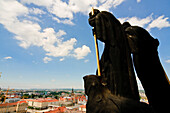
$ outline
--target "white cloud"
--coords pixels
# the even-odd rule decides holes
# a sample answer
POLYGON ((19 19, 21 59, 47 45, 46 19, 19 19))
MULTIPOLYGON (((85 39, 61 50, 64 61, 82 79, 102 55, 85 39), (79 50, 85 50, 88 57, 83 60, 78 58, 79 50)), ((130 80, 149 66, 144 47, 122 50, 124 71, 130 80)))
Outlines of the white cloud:
POLYGON ((140 3, 141 1, 142 0, 137 0, 137 3, 140 3))
POLYGON ((67 3, 60 0, 55 0, 55 2, 53 3, 54 4, 49 7, 47 7, 48 11, 51 13, 56 15, 57 17, 62 18, 66 18, 73 19, 73 13, 71 9, 69 7, 67 3))
MULTIPOLYGON (((77 41, 76 38, 71 38, 67 40, 64 41, 64 40, 63 36, 66 35, 66 32, 62 30, 60 30, 57 32, 52 28, 50 28, 42 29, 40 25, 39 24, 26 19, 21 20, 17 18, 21 16, 28 16, 29 13, 40 14, 44 14, 44 12, 36 8, 33 8, 32 11, 28 11, 30 10, 25 6, 18 2, 13 0, 1 0, 0 3, 0 23, 3 24, 6 29, 10 32, 15 34, 15 36, 14 38, 19 41, 19 46, 20 46, 26 49, 30 47, 31 46, 35 46, 42 47, 46 53, 47 56, 58 57, 72 56, 72 52, 73 53, 75 48, 73 47, 75 46, 77 41)), ((73 24, 70 20, 64 19, 66 20, 58 20, 62 23, 73 24)), ((50 58, 46 57, 45 56, 44 62, 47 62, 51 60, 50 58)), ((40 3, 40 5, 44 5, 46 4, 40 3)), ((66 14, 65 17, 68 17, 66 14)), ((21 1, 23 2, 27 1, 25 0, 26 1, 21 1)), ((38 3, 40 2, 35 2, 38 3)), ((67 3, 62 3, 65 4, 67 3)))
POLYGON ((64 61, 65 58, 62 58, 58 61, 64 61))
POLYGON ((70 19, 66 19, 62 20, 55 17, 52 17, 52 19, 58 21, 56 22, 61 23, 71 25, 75 25, 70 19))
POLYGON ((66 24, 70 23, 72 24, 74 22, 70 22, 73 20, 75 12, 76 13, 82 13, 86 15, 90 12, 91 8, 92 7, 99 8, 99 10, 108 10, 113 7, 115 8, 119 5, 123 3, 126 0, 69 0, 66 2, 65 2, 61 0, 42 0, 21 0, 21 3, 27 4, 31 4, 32 3, 36 5, 45 7, 47 10, 49 12, 55 15, 55 19, 60 23, 64 23, 66 24), (60 20, 60 19, 64 19, 65 20, 60 20))
POLYGON ((6 56, 8 57, 4 57, 3 59, 8 60, 8 59, 12 59, 12 57, 10 56, 6 56))
POLYGON ((83 61, 86 63, 90 61, 87 59, 83 61))
POLYGON ((46 6, 47 7, 52 5, 54 0, 21 0, 21 3, 25 3, 30 4, 32 3, 39 6, 46 6))
POLYGON ((48 57, 44 57, 43 59, 44 63, 49 63, 47 62, 52 61, 52 59, 48 57))
POLYGON ((124 2, 126 0, 112 0, 113 2, 113 7, 116 7, 124 2))
POLYGON ((168 20, 169 18, 168 17, 164 17, 164 15, 163 15, 161 16, 160 16, 156 19, 151 22, 148 26, 147 29, 150 30, 152 28, 156 28, 154 27, 161 29, 165 27, 170 27, 170 22, 168 20))
POLYGON ((15 34, 16 34, 15 39, 20 40, 20 44, 19 45, 24 48, 28 48, 31 44, 34 45, 38 45, 39 42, 38 42, 41 36, 41 33, 39 32, 41 29, 40 25, 36 23, 30 22, 32 21, 26 20, 21 21, 17 18, 20 16, 23 16, 28 14, 28 8, 24 6, 18 2, 13 0, 1 0, 0 3, 0 23, 3 24, 6 29, 11 32, 15 34))
POLYGON ((164 62, 169 63, 170 63, 170 60, 167 60, 164 62))
MULTIPOLYGON (((90 53, 90 48, 85 45, 84 46, 75 48, 76 42, 77 42, 76 38, 70 38, 66 40, 64 40, 63 36, 66 35, 66 32, 62 30, 55 31, 53 28, 48 28, 42 29, 40 25, 40 24, 37 23, 30 20, 29 18, 33 18, 38 19, 38 18, 28 15, 31 13, 36 15, 43 14, 47 13, 42 10, 34 7, 30 8, 27 7, 20 3, 30 4, 32 3, 39 6, 45 7, 47 11, 53 14, 52 19, 56 20, 59 23, 73 25, 75 24, 71 21, 74 19, 74 14, 79 13, 87 14, 90 10, 92 6, 93 6, 100 9, 105 9, 109 10, 110 8, 115 7, 114 8, 123 3, 126 0, 70 0, 66 2, 65 2, 61 0, 21 0, 21 3, 17 1, 13 0, 0 0, 0 23, 3 24, 6 29, 10 32, 14 34, 15 34, 15 39, 18 40, 19 46, 24 48, 26 49, 32 46, 42 47, 46 53, 47 56, 58 57, 73 56, 78 59, 82 59, 90 53), (19 17, 30 17, 22 19, 19 17)), ((164 27, 170 27, 170 24, 167 17, 161 16, 154 20, 152 18, 152 14, 144 18, 133 17, 119 18, 120 22, 128 21, 133 25, 137 25, 142 27, 149 26, 146 28, 150 29, 156 27, 160 29, 164 27)))
POLYGON ((170 22, 168 20, 169 18, 164 16, 164 15, 157 17, 159 18, 153 19, 152 15, 153 17, 153 12, 152 14, 148 16, 145 18, 139 18, 135 16, 136 17, 128 17, 122 18, 118 18, 118 20, 122 23, 126 21, 128 22, 133 26, 138 26, 146 28, 148 30, 153 29, 151 28, 156 28, 161 29, 166 27, 170 27, 170 22))
POLYGON ((74 48, 74 44, 75 45, 77 40, 74 38, 72 38, 69 40, 57 43, 57 46, 51 44, 47 44, 43 46, 44 50, 48 53, 45 54, 49 56, 58 57, 69 56, 71 52, 74 48))
POLYGON ((132 26, 136 26, 134 25, 138 26, 143 27, 148 24, 148 23, 152 21, 152 15, 154 14, 152 14, 150 15, 145 18, 132 17, 130 18, 131 17, 119 18, 117 19, 122 23, 126 21, 128 21, 132 26))
POLYGON ((74 57, 78 59, 83 59, 87 54, 91 52, 90 48, 85 45, 83 45, 81 49, 80 47, 75 49, 74 52, 74 54, 75 52, 74 57))
POLYGON ((18 44, 22 47, 26 49, 27 48, 31 46, 32 45, 37 46, 41 46, 43 45, 39 42, 42 42, 43 38, 41 31, 40 33, 41 28, 39 24, 35 23, 30 22, 32 21, 23 20, 25 21, 20 21, 17 20, 17 21, 10 24, 12 25, 8 26, 7 27, 8 31, 12 32, 12 33, 16 34, 15 39, 19 40, 21 42, 18 44))
POLYGON ((99 7, 96 7, 101 10, 105 10, 109 11, 110 8, 114 7, 115 8, 124 2, 126 0, 98 0, 101 1, 97 3, 102 5, 97 6, 99 7))
POLYGON ((17 20, 17 16, 19 16, 24 15, 28 13, 28 8, 27 8, 18 2, 13 0, 0 0, 0 7, 1 5, 0 10, 0 23, 4 25, 5 25, 5 27, 10 25, 11 23, 17 20))
POLYGON ((38 8, 32 8, 28 10, 30 11, 28 12, 35 14, 45 14, 47 13, 42 10, 38 8))

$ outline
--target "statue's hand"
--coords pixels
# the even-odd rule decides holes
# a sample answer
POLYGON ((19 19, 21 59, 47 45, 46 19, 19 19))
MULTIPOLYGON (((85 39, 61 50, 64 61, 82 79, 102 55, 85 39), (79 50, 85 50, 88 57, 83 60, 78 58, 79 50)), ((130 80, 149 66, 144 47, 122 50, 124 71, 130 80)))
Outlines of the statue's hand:
POLYGON ((92 16, 92 12, 89 13, 89 17, 88 21, 90 25, 90 26, 95 27, 95 18, 98 13, 99 13, 101 12, 97 9, 94 9, 94 14, 92 16))

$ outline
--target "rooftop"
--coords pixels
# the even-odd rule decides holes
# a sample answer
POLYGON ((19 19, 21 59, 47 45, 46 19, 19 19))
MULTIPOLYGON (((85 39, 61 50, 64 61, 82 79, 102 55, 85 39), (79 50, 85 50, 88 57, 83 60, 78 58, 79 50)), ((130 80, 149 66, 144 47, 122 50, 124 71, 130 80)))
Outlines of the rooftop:
POLYGON ((17 101, 19 102, 10 103, 8 103, 0 104, 0 107, 4 106, 8 106, 17 105, 19 103, 19 104, 24 103, 28 103, 25 101, 17 101))
POLYGON ((60 100, 49 98, 39 98, 37 99, 23 99, 26 101, 41 102, 56 102, 60 100))

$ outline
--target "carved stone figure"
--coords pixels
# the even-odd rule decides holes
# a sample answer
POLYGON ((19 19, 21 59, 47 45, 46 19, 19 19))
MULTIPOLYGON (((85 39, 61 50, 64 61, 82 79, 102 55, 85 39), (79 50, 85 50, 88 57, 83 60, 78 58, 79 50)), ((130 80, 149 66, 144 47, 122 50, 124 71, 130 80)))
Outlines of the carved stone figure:
POLYGON ((110 92, 106 86, 102 85, 100 77, 95 75, 88 75, 83 78, 84 80, 85 93, 86 93, 88 97, 88 101, 86 107, 86 113, 153 113, 153 111, 150 106, 145 103, 142 103, 138 101, 131 99, 114 95, 110 92))
POLYGON ((100 11, 95 9, 94 11, 94 15, 93 16, 90 12, 89 24, 94 27, 94 32, 96 33, 97 39, 105 43, 105 47, 100 62, 100 64, 102 79, 103 84, 106 84, 106 87, 110 90, 113 95, 120 96, 129 98, 140 101, 139 100, 139 95, 138 91, 137 84, 131 59, 131 54, 128 45, 127 39, 123 28, 119 21, 110 13, 105 11, 100 12, 100 11))
POLYGON ((88 96, 88 100, 86 108, 88 113, 154 113, 164 113, 169 112, 170 92, 170 83, 166 74, 162 66, 158 55, 157 48, 159 44, 158 40, 153 38, 146 30, 140 27, 136 26, 131 26, 127 21, 121 25, 119 21, 110 13, 105 11, 94 10, 94 15, 90 14, 89 23, 94 29, 97 39, 105 43, 105 47, 100 62, 101 72, 101 76, 94 75, 84 76, 85 92, 88 96), (149 105, 139 102, 139 95, 135 76, 134 74, 133 63, 136 71, 137 75, 141 82, 144 88, 147 97, 149 102, 149 105), (131 58, 131 52, 133 56, 133 62, 131 58))
POLYGON ((157 48, 159 44, 159 42, 158 40, 153 38, 146 30, 140 27, 136 26, 130 26, 130 23, 128 26, 128 23, 124 23, 125 32, 126 32, 131 51, 133 54, 133 60, 137 74, 143 86, 148 99, 149 103, 157 113, 164 113, 169 112, 169 106, 168 102, 170 102, 170 86, 168 78, 163 68, 159 59, 157 48))

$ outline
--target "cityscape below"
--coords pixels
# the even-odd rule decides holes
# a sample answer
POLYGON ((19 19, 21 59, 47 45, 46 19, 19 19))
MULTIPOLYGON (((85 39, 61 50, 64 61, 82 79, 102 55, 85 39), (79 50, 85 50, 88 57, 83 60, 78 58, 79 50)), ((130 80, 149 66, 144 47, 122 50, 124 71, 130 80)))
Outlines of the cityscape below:
MULTIPOLYGON (((75 89, 71 88, 65 89, 13 89, 7 88, 9 89, 1 89, 0 92, 0 113, 86 113, 86 106, 87 98, 88 98, 85 94, 84 89, 75 89)), ((147 103, 148 103, 148 101, 144 91, 143 90, 139 90, 140 96, 140 101, 147 103)))

